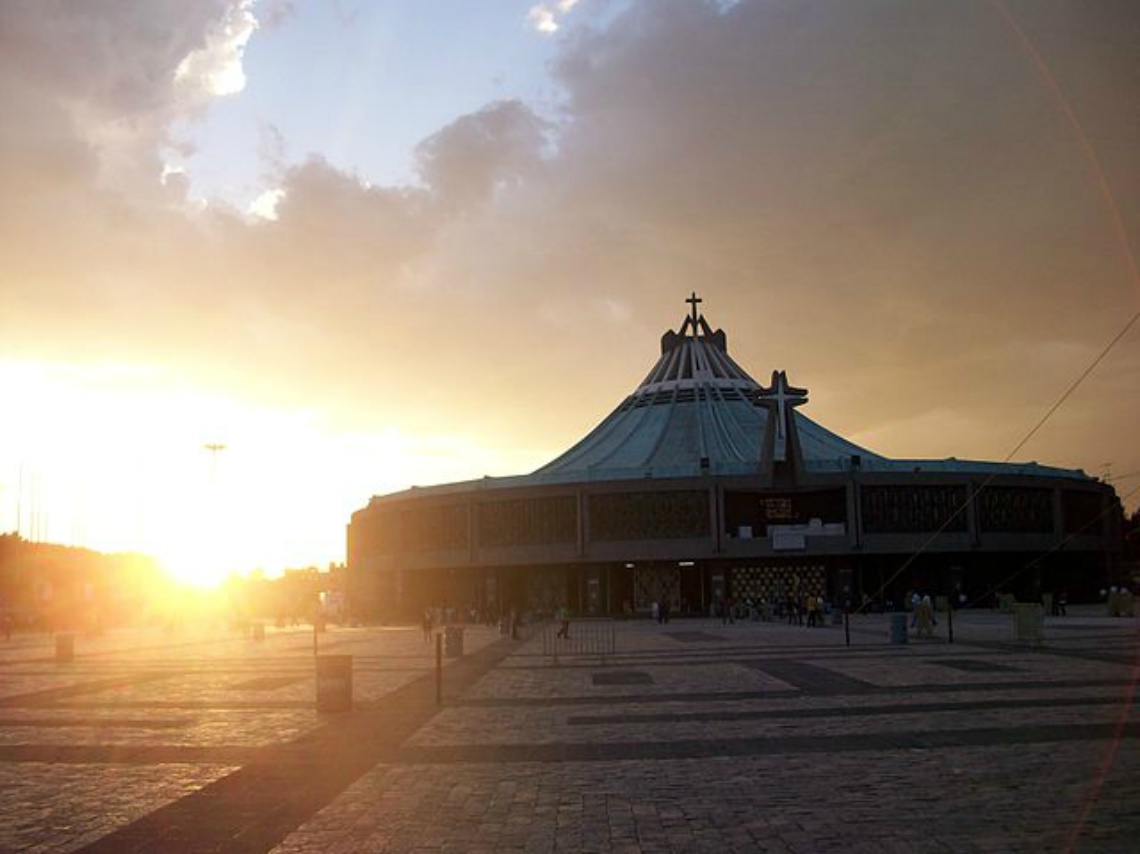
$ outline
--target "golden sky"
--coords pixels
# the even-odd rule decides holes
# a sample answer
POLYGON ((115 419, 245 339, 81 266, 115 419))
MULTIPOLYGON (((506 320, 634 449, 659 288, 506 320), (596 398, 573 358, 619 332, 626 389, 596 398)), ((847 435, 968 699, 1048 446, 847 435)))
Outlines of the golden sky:
MULTIPOLYGON (((758 380, 779 368, 812 394, 804 414, 874 451, 893 457, 1004 458, 1140 307, 1133 254, 1140 242, 1140 5, 1133 2, 840 0, 817 2, 658 0, 410 4, 399 13, 351 3, 96 1, 72 5, 23 1, 0 6, 0 492, 0 528, 54 541, 153 551, 187 574, 341 561, 347 518, 372 495, 418 484, 531 471, 579 439, 630 392, 656 358, 661 332, 678 326, 694 288, 711 325, 726 329, 732 356, 758 380), (213 462, 203 444, 226 444, 213 462)), ((1140 329, 1133 328, 1017 458, 1121 476, 1140 471, 1140 329)))

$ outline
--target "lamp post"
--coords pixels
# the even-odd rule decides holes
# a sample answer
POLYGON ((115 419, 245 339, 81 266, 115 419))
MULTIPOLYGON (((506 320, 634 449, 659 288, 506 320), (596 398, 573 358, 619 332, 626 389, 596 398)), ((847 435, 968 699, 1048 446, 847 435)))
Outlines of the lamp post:
POLYGON ((211 485, 215 484, 216 480, 217 457, 218 453, 226 449, 226 445, 218 443, 208 443, 203 446, 203 449, 209 451, 211 455, 211 485))
POLYGON ((203 445, 203 449, 209 452, 211 459, 210 482, 211 533, 213 546, 211 559, 215 564, 214 570, 218 569, 219 558, 217 536, 218 519, 217 506, 217 462, 218 454, 226 449, 226 445, 221 443, 208 443, 203 445))

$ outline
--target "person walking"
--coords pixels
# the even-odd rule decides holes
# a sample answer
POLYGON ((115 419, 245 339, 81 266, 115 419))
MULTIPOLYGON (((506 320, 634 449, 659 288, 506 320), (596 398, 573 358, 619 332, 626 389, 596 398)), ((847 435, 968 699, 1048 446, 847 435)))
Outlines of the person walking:
POLYGON ((559 610, 560 628, 557 634, 557 638, 569 639, 570 621, 570 612, 568 606, 562 605, 559 610))
POLYGON ((923 596, 920 600, 916 613, 918 636, 921 638, 929 638, 933 637, 933 631, 934 617, 932 604, 929 596, 923 596))

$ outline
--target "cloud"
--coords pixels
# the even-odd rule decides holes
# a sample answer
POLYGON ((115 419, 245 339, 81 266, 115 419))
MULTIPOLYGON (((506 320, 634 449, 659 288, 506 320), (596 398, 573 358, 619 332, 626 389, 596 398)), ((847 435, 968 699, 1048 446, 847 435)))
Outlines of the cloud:
POLYGON ((68 184, 80 190, 94 174, 101 189, 113 190, 132 203, 145 204, 166 198, 159 182, 163 169, 163 150, 179 145, 170 135, 176 120, 197 115, 218 93, 235 91, 242 76, 240 61, 243 48, 256 25, 249 0, 207 0, 196 4, 176 0, 102 0, 70 6, 17 0, 0 8, 0 107, 7 118, 0 139, 5 162, 11 173, 25 175, 23 190, 35 194, 34 182, 53 192, 68 184))
MULTIPOLYGON (((246 45, 259 24, 252 11, 254 0, 238 0, 226 10, 224 17, 211 28, 206 37, 206 43, 185 56, 175 70, 175 82, 181 85, 198 88, 212 96, 232 95, 244 89, 246 82, 242 61, 246 45)), ((274 15, 281 15, 281 11, 274 11, 274 15)))
POLYGON ((578 4, 578 0, 557 0, 553 2, 537 4, 529 9, 527 16, 528 23, 538 31, 547 34, 552 34, 560 28, 560 19, 566 15, 578 4))
POLYGON ((489 105, 474 113, 459 118, 420 143, 415 151, 419 174, 438 196, 451 204, 466 206, 491 198, 496 190, 521 181, 534 172, 540 162, 549 125, 519 101, 500 101, 489 105))
POLYGON ((251 202, 248 211, 251 215, 267 220, 277 220, 277 206, 285 196, 285 191, 279 188, 264 191, 251 202))

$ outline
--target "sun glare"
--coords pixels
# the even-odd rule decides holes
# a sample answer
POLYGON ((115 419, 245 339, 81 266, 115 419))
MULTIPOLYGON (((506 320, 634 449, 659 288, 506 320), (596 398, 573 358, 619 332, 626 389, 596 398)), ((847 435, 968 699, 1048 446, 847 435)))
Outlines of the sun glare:
POLYGON ((25 539, 89 547, 104 552, 137 552, 157 559, 176 588, 215 589, 230 577, 262 569, 270 578, 287 568, 321 567, 344 560, 345 527, 352 513, 374 495, 420 485, 533 469, 546 455, 533 449, 495 450, 466 437, 447 434, 413 435, 390 426, 367 432, 337 430, 325 414, 304 410, 279 410, 206 394, 157 368, 134 365, 70 365, 0 361, 0 383, 25 404, 18 418, 0 419, 0 531, 19 531, 25 539))
POLYGON ((209 543, 201 547, 186 545, 171 548, 169 552, 155 554, 163 569, 170 579, 178 583, 202 590, 219 588, 230 573, 220 561, 209 543))

